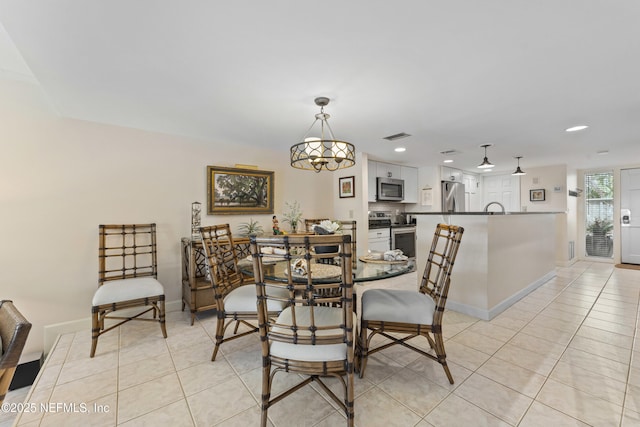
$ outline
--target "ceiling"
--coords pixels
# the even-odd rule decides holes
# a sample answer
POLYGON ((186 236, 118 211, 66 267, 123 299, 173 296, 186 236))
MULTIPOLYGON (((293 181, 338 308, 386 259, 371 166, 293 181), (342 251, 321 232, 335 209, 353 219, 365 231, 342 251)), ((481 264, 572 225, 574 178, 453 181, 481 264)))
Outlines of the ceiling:
POLYGON ((292 0, 252 1, 56 0, 0 0, 0 75, 38 83, 60 116, 200 138, 205 141, 270 146, 287 156, 289 147, 301 139, 319 110, 312 100, 319 95, 332 98, 325 111, 331 115, 330 123, 337 138, 354 143, 357 149, 376 159, 415 166, 442 165, 442 151, 456 150, 451 166, 474 171, 483 158, 482 144, 492 144, 487 155, 497 171, 508 172, 516 168, 515 156, 522 156, 521 168, 563 164, 582 169, 637 164, 640 160, 640 4, 637 0, 482 0, 413 0, 398 2, 371 0, 304 2, 292 0), (382 137, 406 131, 411 136, 391 143, 382 137), (564 129, 581 123, 591 126, 587 130, 568 134, 564 129), (392 150, 399 144, 407 148, 403 154, 392 150))

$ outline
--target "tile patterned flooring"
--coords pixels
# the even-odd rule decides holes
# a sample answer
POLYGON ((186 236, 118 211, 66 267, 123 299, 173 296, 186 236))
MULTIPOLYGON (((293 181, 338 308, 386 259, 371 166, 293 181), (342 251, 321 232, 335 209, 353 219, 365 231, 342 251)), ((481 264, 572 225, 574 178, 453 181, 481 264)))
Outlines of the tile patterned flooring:
MULTIPOLYGON (((580 262, 568 268, 557 268, 557 276, 489 322, 447 310, 444 329, 449 364, 456 383, 450 386, 440 365, 403 348, 390 348, 370 358, 364 379, 356 379, 356 426, 374 426, 640 426, 640 349, 635 342, 640 290, 640 271, 614 268, 611 264, 580 262)), ((257 334, 224 344, 216 362, 209 362, 216 319, 210 313, 199 317, 190 327, 187 313, 168 312, 168 338, 164 341, 156 324, 132 323, 100 338, 96 358, 89 359, 90 333, 61 335, 33 387, 11 392, 5 402, 49 403, 50 412, 0 413, 0 426, 81 426, 238 426, 259 425, 260 354, 257 334), (81 407, 71 408, 59 404, 86 404, 87 414, 81 407)), ((269 409, 271 426, 344 426, 344 417, 321 391, 309 385, 269 409)), ((365 284, 366 288, 377 287, 416 288, 416 274, 365 284)), ((287 375, 276 376, 274 388, 281 388, 292 380, 287 375)))

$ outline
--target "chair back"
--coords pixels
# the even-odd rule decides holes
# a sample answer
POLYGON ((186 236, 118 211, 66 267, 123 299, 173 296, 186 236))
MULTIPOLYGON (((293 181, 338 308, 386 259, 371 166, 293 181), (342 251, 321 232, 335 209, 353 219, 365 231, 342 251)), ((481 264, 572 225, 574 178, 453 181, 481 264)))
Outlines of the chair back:
POLYGON ((261 337, 263 344, 263 357, 269 357, 270 343, 277 342, 288 344, 325 345, 346 344, 351 351, 345 351, 344 357, 352 364, 353 322, 353 287, 351 242, 349 234, 313 236, 278 236, 261 238, 251 237, 251 249, 258 302, 258 313, 261 337), (288 273, 286 282, 269 282, 265 280, 262 248, 267 246, 276 248, 270 258, 279 257, 287 264, 288 273), (338 245, 339 266, 316 263, 312 251, 315 246, 338 245), (267 308, 270 300, 285 302, 287 307, 277 319, 269 315, 267 308))
POLYGON ((24 317, 15 307, 11 301, 3 299, 0 303, 0 335, 1 339, 0 364, 0 403, 2 403, 13 378, 14 373, 17 366, 32 325, 24 317))
POLYGON ((464 229, 460 226, 441 224, 437 224, 434 236, 421 282, 419 291, 430 296, 434 299, 436 306, 434 315, 433 324, 436 325, 441 323, 450 284, 450 278, 464 229))
POLYGON ((220 224, 211 226, 200 227, 200 231, 202 242, 204 252, 217 306, 219 310, 223 310, 224 304, 224 299, 230 292, 239 287, 248 283, 246 279, 240 271, 238 265, 238 255, 237 248, 232 235, 229 224, 220 224))
POLYGON ((99 286, 108 281, 150 276, 157 279, 157 257, 156 234, 156 224, 109 225, 99 225, 99 286))

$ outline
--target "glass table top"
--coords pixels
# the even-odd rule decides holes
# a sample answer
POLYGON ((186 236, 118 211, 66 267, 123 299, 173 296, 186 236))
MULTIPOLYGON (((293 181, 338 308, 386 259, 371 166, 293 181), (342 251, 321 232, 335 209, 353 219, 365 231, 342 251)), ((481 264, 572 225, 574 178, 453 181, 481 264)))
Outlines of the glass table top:
MULTIPOLYGON (((401 275, 415 270, 415 260, 411 259, 402 263, 374 263, 357 260, 357 268, 354 269, 354 283, 385 279, 401 275)), ((263 268, 265 279, 269 280, 287 282, 287 262, 282 261, 269 264, 263 264, 263 268)), ((239 267, 242 273, 253 276, 253 266, 251 262, 246 259, 239 262, 239 267)), ((314 282, 323 283, 331 283, 333 279, 314 279, 314 282)), ((306 278, 298 278, 294 277, 294 281, 306 282, 306 278)))

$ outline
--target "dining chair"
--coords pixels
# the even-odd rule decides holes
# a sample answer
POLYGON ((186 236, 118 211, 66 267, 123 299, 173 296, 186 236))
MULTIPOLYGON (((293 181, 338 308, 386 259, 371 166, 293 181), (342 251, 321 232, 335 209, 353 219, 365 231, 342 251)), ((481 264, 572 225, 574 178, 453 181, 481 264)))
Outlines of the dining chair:
POLYGON ((461 226, 438 224, 436 228, 419 289, 415 291, 394 289, 370 289, 363 292, 361 302, 360 334, 357 351, 359 375, 363 378, 368 356, 397 344, 404 346, 440 363, 443 367, 450 383, 455 383, 446 362, 446 355, 442 333, 442 323, 450 282, 450 277, 464 230, 461 226), (421 335, 426 338, 435 355, 408 343, 408 341, 421 335), (378 334, 392 341, 370 349, 372 338, 378 334))
POLYGON ((3 402, 12 380, 32 325, 17 309, 11 300, 2 300, 0 303, 0 405, 3 402))
MULTIPOLYGON (((337 222, 341 225, 340 232, 343 234, 348 234, 351 236, 352 256, 352 260, 353 268, 356 268, 357 264, 357 221, 353 220, 331 220, 327 218, 321 218, 317 219, 305 219, 305 228, 307 232, 315 233, 314 226, 319 224, 323 221, 332 221, 337 222)), ((332 253, 322 255, 318 254, 318 258, 331 258, 336 256, 332 253)))
POLYGON ((98 276, 98 288, 94 294, 92 302, 92 341, 90 357, 94 357, 96 350, 99 336, 132 320, 159 322, 163 338, 167 337, 165 322, 165 297, 163 285, 157 280, 157 260, 156 224, 99 225, 98 276), (117 311, 137 307, 145 307, 134 315, 127 311, 117 316, 117 311), (105 320, 120 320, 115 324, 105 328, 105 320), (152 318, 140 317, 152 311, 152 318))
POLYGON ((328 394, 345 413, 348 426, 354 426, 354 403, 353 288, 350 235, 337 235, 251 237, 251 248, 258 303, 259 324, 262 347, 262 378, 261 427, 267 426, 268 408, 302 387, 314 381, 328 394), (282 248, 281 258, 288 263, 286 282, 265 281, 265 270, 264 255, 260 249, 266 246, 282 248), (340 265, 317 264, 312 254, 314 246, 339 245, 340 265), (273 397, 271 393, 275 375, 282 372, 306 376, 300 382, 273 397), (326 382, 327 377, 338 379, 344 391, 344 398, 340 399, 329 387, 326 382), (269 314, 269 305, 271 301, 285 304, 286 308, 277 316, 269 314))
MULTIPOLYGON (((211 282, 215 300, 217 316, 216 327, 216 340, 211 360, 215 361, 217 354, 222 343, 239 338, 259 331, 257 324, 258 319, 255 287, 253 279, 245 276, 239 269, 238 247, 234 240, 229 224, 220 224, 211 226, 200 227, 200 231, 204 253, 207 261, 208 277, 211 282), (235 327, 232 335, 225 338, 225 332, 235 321, 235 327), (249 327, 248 331, 238 333, 238 328, 241 323, 249 327)), ((282 310, 284 304, 277 302, 272 302, 269 307, 270 313, 277 314, 282 310)))

